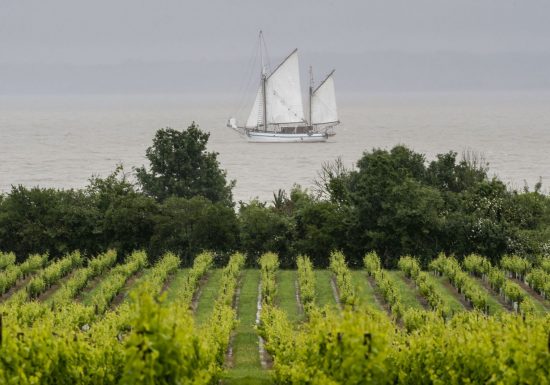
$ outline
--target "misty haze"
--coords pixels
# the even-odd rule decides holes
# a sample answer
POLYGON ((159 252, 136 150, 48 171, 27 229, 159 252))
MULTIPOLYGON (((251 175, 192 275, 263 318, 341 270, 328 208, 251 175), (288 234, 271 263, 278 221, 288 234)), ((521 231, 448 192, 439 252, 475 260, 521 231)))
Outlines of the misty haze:
POLYGON ((134 385, 205 384, 550 384, 550 0, 156 0, 0 0, 0 384, 134 385))

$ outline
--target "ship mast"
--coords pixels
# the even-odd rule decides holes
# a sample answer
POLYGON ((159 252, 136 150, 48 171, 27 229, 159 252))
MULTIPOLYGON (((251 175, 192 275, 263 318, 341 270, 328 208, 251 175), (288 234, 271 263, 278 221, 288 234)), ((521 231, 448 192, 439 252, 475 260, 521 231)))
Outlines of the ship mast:
POLYGON ((309 123, 311 128, 313 128, 312 117, 312 101, 314 82, 313 77, 312 66, 310 66, 309 69, 310 80, 309 91, 309 123))
POLYGON ((264 131, 267 131, 267 105, 266 90, 267 76, 265 67, 264 63, 262 45, 263 38, 263 34, 260 29, 259 38, 260 49, 261 71, 262 96, 263 100, 263 121, 264 131))

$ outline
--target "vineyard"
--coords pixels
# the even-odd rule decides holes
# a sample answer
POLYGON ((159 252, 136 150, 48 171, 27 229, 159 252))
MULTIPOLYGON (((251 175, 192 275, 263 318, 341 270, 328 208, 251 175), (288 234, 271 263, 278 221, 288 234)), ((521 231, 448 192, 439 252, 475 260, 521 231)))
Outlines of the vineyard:
POLYGON ((384 269, 376 252, 365 255, 361 269, 350 269, 342 252, 331 252, 329 269, 317 269, 306 255, 297 257, 295 270, 282 270, 277 254, 267 252, 258 259, 256 268, 247 268, 245 254, 233 253, 220 268, 221 259, 207 251, 196 256, 191 267, 182 267, 176 254, 167 253, 152 264, 141 250, 122 257, 114 250, 89 258, 75 251, 53 261, 46 255, 33 255, 18 264, 14 254, 0 253, 0 384, 336 384, 550 384, 550 257, 529 260, 515 256, 505 256, 497 266, 478 254, 460 260, 441 254, 423 270, 419 261, 410 255, 400 258, 397 271, 384 269))

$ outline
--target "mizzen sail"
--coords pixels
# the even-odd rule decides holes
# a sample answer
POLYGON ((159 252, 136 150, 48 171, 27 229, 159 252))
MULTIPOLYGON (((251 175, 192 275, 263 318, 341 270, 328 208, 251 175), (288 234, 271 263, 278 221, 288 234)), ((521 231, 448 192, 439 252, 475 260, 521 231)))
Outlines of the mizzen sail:
POLYGON ((336 102, 334 81, 333 77, 334 71, 332 71, 318 87, 313 92, 311 96, 311 124, 324 124, 335 123, 339 122, 336 102))

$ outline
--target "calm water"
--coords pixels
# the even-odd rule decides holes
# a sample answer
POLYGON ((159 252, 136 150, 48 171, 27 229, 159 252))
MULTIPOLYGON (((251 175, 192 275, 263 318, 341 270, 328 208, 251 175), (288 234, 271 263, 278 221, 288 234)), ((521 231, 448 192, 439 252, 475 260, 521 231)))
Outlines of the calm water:
POLYGON ((211 133, 209 148, 218 152, 221 165, 238 184, 234 192, 236 200, 247 200, 254 196, 267 201, 278 188, 288 189, 295 183, 309 187, 323 162, 341 156, 350 167, 359 158, 364 150, 379 147, 387 148, 400 143, 426 154, 428 160, 441 152, 472 150, 482 153, 490 164, 490 170, 515 188, 522 188, 525 180, 531 187, 542 177, 544 191, 550 191, 550 93, 514 93, 508 94, 380 94, 357 97, 349 95, 340 97, 340 115, 343 123, 329 142, 314 144, 260 144, 248 143, 236 133, 225 127, 226 118, 236 113, 232 99, 218 97, 193 99, 180 95, 158 96, 50 96, 0 97, 0 191, 7 191, 13 185, 60 187, 83 187, 92 174, 108 175, 120 162, 128 169, 146 164, 145 150, 150 144, 156 129, 163 127, 184 128, 193 120, 211 133))

